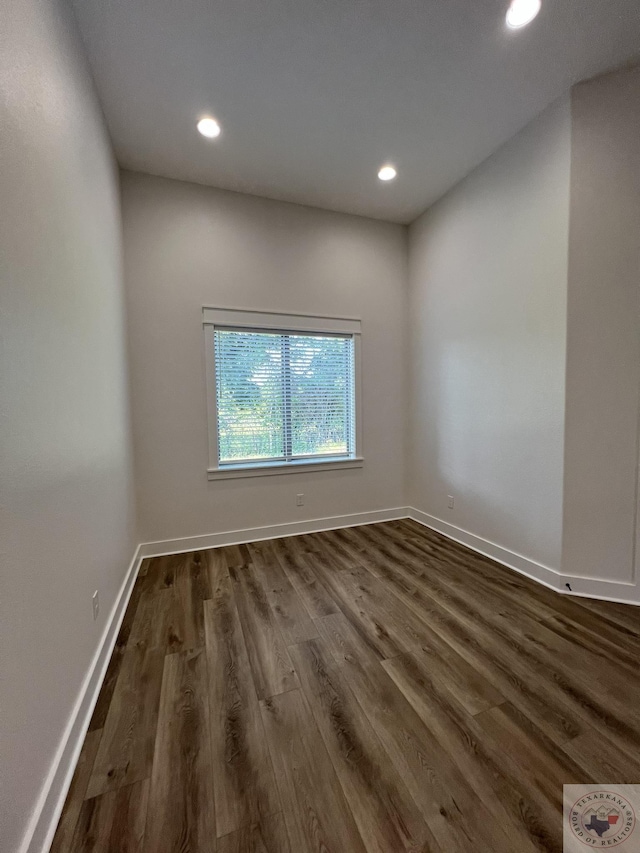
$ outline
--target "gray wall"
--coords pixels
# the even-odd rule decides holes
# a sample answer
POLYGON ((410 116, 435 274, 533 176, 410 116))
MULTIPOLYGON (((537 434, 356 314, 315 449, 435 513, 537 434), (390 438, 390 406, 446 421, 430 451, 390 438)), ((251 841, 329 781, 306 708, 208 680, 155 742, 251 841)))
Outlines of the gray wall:
POLYGON ((0 656, 2 660, 0 684, 0 848, 8 853, 17 850, 135 548, 134 515, 123 306, 117 177, 102 119, 79 48, 75 28, 61 3, 24 0, 2 4, 0 12, 0 400, 0 524, 0 656), (101 592, 101 615, 93 622, 91 597, 95 588, 101 592))
POLYGON ((572 89, 572 141, 571 218, 568 297, 567 417, 566 421, 563 567, 565 572, 584 577, 631 582, 634 576, 634 540, 637 508, 638 420, 640 379, 640 67, 589 81, 572 89))
POLYGON ((568 97, 555 104, 443 198, 410 227, 410 275, 411 371, 410 386, 409 503, 422 511, 551 568, 560 568, 562 525, 564 393, 571 125, 568 97), (448 494, 455 498, 454 510, 447 509, 448 494))
POLYGON ((404 387, 406 331, 406 231, 404 227, 124 171, 121 176, 138 497, 143 540, 152 541, 382 509, 404 505, 404 387), (309 472, 225 481, 206 481, 208 461, 202 305, 362 318, 363 442, 364 468, 339 471, 309 472), (296 508, 296 493, 305 493, 305 507, 296 508))
POLYGON ((442 199, 409 229, 403 227, 126 172, 121 174, 131 382, 135 405, 131 439, 117 172, 73 24, 61 3, 26 0, 3 6, 0 15, 0 278, 2 289, 0 373, 1 651, 2 656, 0 769, 2 850, 15 851, 23 835, 137 543, 411 505, 543 565, 583 577, 631 582, 633 577, 640 366, 638 303, 640 200, 640 101, 637 69, 584 84, 552 107, 442 199), (362 317, 364 468, 213 482, 207 480, 207 433, 201 310, 203 305, 362 317), (131 441, 135 444, 140 532, 135 523, 131 441), (100 589, 101 617, 93 623, 90 595, 100 589), (300 491, 307 497, 304 508, 294 505, 300 491))

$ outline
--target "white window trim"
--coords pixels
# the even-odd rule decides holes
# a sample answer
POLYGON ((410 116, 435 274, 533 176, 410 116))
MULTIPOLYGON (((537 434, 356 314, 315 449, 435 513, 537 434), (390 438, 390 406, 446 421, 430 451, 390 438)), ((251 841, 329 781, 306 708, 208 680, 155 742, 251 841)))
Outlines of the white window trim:
POLYGON ((361 320, 353 318, 347 318, 250 311, 239 309, 217 308, 205 306, 203 312, 208 429, 209 463, 207 474, 209 480, 241 478, 281 474, 306 473, 363 467, 364 462, 362 451, 361 339, 361 320), (219 466, 216 372, 214 349, 214 333, 216 328, 245 328, 287 332, 348 334, 353 336, 354 348, 355 436, 354 455, 349 457, 323 458, 304 460, 230 464, 219 466))

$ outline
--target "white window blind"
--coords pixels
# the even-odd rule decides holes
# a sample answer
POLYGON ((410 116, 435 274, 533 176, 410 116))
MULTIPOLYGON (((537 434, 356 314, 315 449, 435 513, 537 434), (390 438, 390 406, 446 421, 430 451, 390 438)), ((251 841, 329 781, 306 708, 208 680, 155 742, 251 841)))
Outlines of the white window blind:
POLYGON ((247 463, 284 463, 302 460, 351 458, 355 455, 354 339, 352 334, 306 333, 268 330, 263 331, 217 327, 214 333, 218 460, 219 468, 247 463))

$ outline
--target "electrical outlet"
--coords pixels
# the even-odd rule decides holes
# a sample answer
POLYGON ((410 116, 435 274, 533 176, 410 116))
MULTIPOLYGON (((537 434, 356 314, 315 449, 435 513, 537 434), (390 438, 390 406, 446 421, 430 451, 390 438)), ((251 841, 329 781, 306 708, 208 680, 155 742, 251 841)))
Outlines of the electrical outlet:
POLYGON ((449 509, 453 509, 454 507, 454 497, 451 495, 449 495, 448 498, 448 507, 449 509))
POLYGON ((296 506, 300 507, 304 505, 304 494, 298 494, 296 497, 296 506))
POLYGON ((99 593, 96 589, 92 597, 93 612, 93 616, 94 622, 98 618, 99 612, 99 593))

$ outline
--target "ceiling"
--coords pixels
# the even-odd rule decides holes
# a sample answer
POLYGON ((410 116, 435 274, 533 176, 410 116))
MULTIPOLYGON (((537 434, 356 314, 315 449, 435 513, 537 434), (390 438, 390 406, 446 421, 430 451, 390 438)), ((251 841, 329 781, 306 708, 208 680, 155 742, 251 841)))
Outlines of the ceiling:
POLYGON ((540 16, 524 30, 510 31, 505 24, 506 0, 199 0, 75 0, 75 7, 118 158, 126 168, 274 198, 401 222, 410 222, 443 193, 576 82, 640 57, 640 3, 636 0, 544 0, 540 16), (217 117, 224 131, 217 140, 206 140, 196 132, 196 120, 205 112, 217 117), (389 160, 398 168, 397 180, 384 184, 377 179, 378 168, 389 160))

